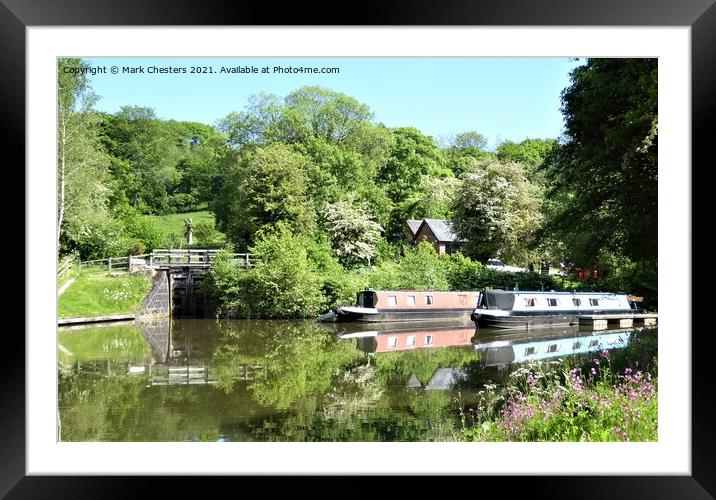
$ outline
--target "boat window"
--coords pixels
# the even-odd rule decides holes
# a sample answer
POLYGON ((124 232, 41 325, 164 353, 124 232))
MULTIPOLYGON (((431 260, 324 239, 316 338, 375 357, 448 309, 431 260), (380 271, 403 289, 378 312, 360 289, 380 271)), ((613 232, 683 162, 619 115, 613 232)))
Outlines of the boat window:
POLYGON ((417 345, 416 344, 416 336, 408 336, 407 339, 406 344, 408 347, 417 345))
POLYGON ((592 340, 591 342, 590 340, 589 348, 597 347, 599 342, 597 341, 599 340, 592 340))
POLYGON ((388 340, 388 347, 391 348, 395 348, 397 345, 397 337, 389 337, 388 340))
POLYGON ((487 293, 488 308, 493 309, 508 310, 512 310, 514 305, 515 295, 511 293, 487 293))
POLYGON ((415 295, 408 295, 407 297, 406 295, 406 300, 407 306, 415 306, 416 304, 416 300, 415 295))
POLYGON ((537 348, 535 347, 529 347, 525 349, 525 354, 523 355, 527 356, 536 354, 537 350, 537 348))
POLYGON ((577 298, 572 298, 574 306, 581 306, 581 300, 577 298))
POLYGON ((392 307, 397 306, 397 296, 393 295, 389 295, 388 298, 388 305, 392 307))
POLYGON ((575 342, 573 345, 572 349, 575 350, 577 350, 581 348, 582 343, 580 342, 575 342))
POLYGON ((597 299, 589 299, 591 307, 592 306, 598 306, 599 304, 599 300, 597 299))
POLYGON ((467 305, 467 295, 458 295, 459 303, 461 305, 467 305))
POLYGON ((426 304, 428 305, 432 305, 434 301, 434 299, 432 295, 426 295, 426 304))
POLYGON ((530 307, 534 307, 535 305, 535 299, 533 298, 525 298, 525 306, 530 307))
POLYGON ((559 345, 557 344, 551 344, 553 345, 549 345, 547 349, 547 352, 551 353, 556 352, 559 350, 559 345))
POLYGON ((552 307, 558 305, 558 299, 552 298, 548 298, 547 301, 548 301, 548 305, 552 307))
POLYGON ((433 336, 431 335, 426 335, 425 340, 425 345, 432 345, 433 343, 433 336))

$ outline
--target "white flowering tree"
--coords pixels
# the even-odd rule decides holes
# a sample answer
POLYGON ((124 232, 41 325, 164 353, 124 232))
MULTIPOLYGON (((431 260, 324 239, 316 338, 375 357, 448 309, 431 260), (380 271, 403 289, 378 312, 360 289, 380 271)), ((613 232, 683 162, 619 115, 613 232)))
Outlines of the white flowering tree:
POLYGON ((467 240, 466 250, 479 260, 484 261, 497 255, 513 261, 527 261, 530 257, 530 245, 537 229, 541 226, 542 218, 539 210, 540 202, 539 190, 527 180, 522 165, 515 163, 502 163, 495 159, 475 161, 472 169, 462 175, 453 206, 453 228, 458 236, 467 240))
POLYGON ((361 263, 365 263, 369 265, 376 252, 376 245, 383 229, 378 223, 372 220, 370 215, 364 207, 355 204, 353 199, 325 205, 324 214, 326 227, 331 237, 333 250, 341 262, 345 265, 351 266, 361 263))

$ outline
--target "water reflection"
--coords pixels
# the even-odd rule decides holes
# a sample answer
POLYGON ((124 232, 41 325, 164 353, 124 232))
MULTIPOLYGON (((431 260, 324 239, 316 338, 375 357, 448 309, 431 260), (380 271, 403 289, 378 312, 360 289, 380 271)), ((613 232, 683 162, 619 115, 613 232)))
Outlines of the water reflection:
POLYGON ((61 441, 266 441, 404 441, 455 440, 460 406, 469 404, 477 390, 487 384, 498 384, 516 363, 619 348, 632 344, 638 329, 585 332, 571 328, 525 332, 476 330, 472 324, 440 325, 331 325, 329 330, 313 321, 227 321, 180 319, 59 331, 58 340, 61 441))
POLYGON ((580 355, 614 349, 626 347, 632 334, 637 328, 590 331, 586 331, 576 326, 567 326, 559 328, 550 328, 527 332, 518 330, 514 331, 505 330, 499 331, 478 331, 474 339, 475 347, 484 366, 495 366, 580 355))

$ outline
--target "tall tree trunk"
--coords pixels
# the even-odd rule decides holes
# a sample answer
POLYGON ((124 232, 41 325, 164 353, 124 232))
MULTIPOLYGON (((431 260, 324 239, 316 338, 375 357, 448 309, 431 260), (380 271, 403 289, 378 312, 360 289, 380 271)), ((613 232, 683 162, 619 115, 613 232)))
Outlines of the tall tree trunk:
POLYGON ((65 209, 65 197, 66 175, 66 118, 65 113, 62 107, 61 98, 60 101, 59 113, 60 117, 60 177, 60 196, 58 210, 57 233, 57 250, 59 253, 59 246, 65 209))

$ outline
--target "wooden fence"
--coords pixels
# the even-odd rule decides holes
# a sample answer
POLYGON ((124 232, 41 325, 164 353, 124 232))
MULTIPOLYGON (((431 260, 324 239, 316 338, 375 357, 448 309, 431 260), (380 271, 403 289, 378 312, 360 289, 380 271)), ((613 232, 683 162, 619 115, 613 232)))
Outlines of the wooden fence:
MULTIPOLYGON (((200 267, 209 267, 214 261, 220 250, 196 249, 157 249, 150 253, 137 255, 82 261, 74 258, 70 263, 61 263, 57 275, 68 273, 75 265, 80 274, 120 274, 127 273, 144 268, 173 267, 180 267, 184 265, 200 267)), ((243 267, 252 267, 255 261, 255 255, 246 253, 231 253, 231 261, 243 267)))

